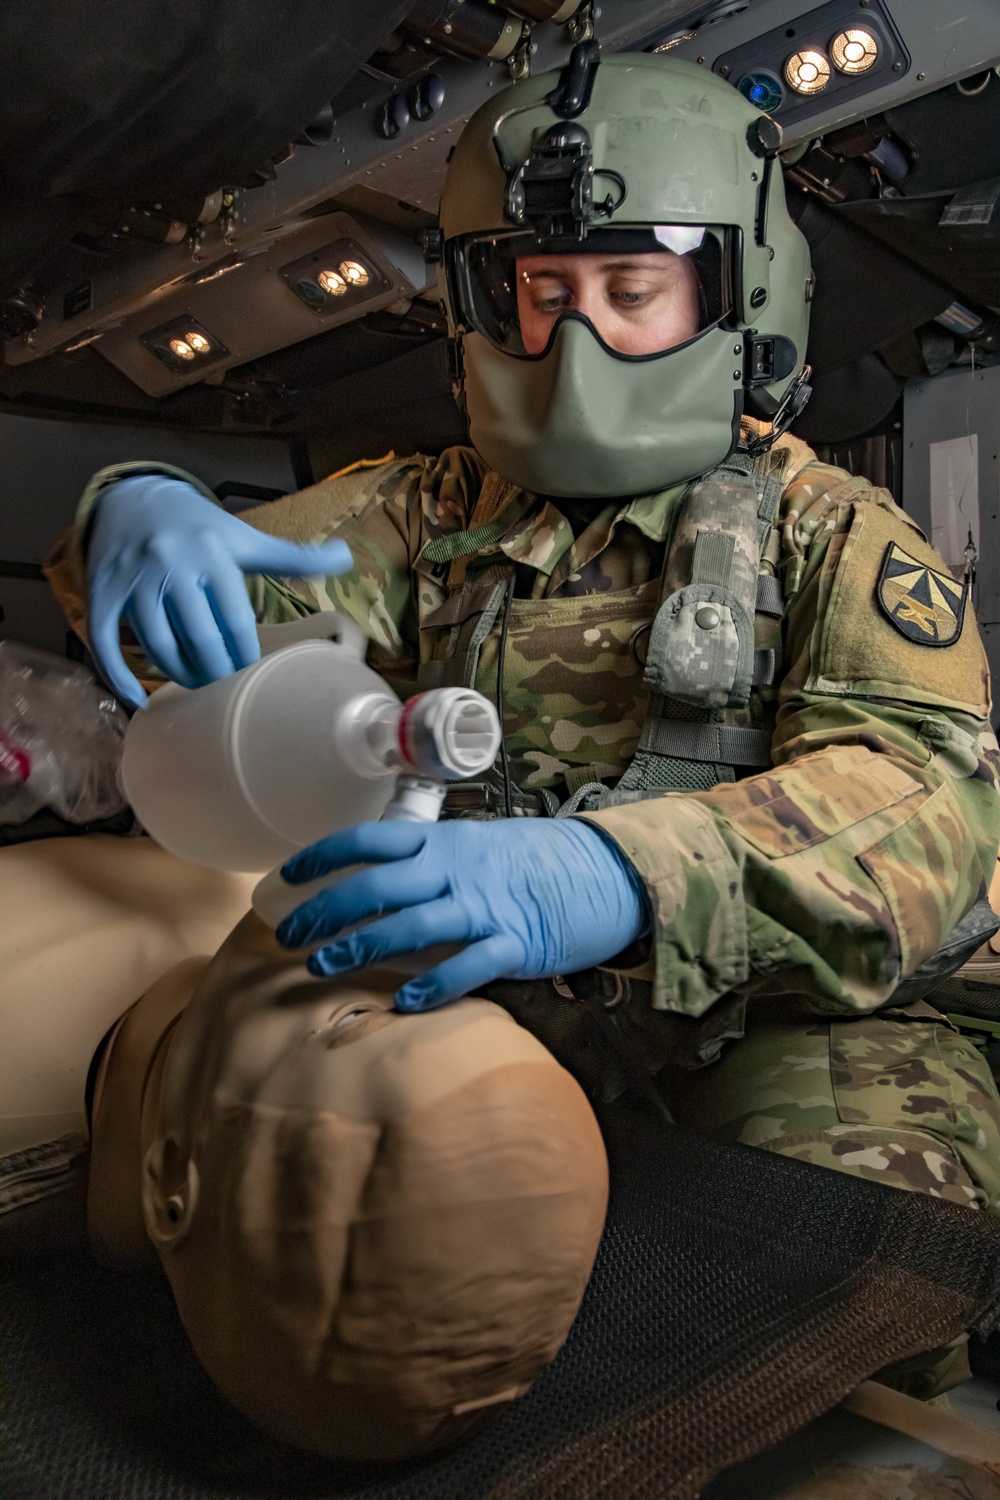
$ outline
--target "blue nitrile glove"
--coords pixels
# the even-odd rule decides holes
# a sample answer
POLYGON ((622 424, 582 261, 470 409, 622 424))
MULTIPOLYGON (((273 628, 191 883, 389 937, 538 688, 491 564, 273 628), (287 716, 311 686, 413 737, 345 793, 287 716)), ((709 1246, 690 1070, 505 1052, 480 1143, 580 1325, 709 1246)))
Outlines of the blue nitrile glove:
POLYGON ((141 706, 146 694, 124 662, 119 643, 119 619, 126 618, 150 660, 169 678, 188 688, 202 686, 260 658, 254 615, 243 575, 261 573, 297 577, 324 577, 343 573, 352 566, 350 550, 340 539, 309 547, 266 535, 213 504, 184 481, 154 474, 124 478, 105 489, 97 503, 88 555, 90 648, 104 676, 119 697, 141 706))
POLYGON ((434 823, 387 821, 363 824, 334 834, 296 855, 281 868, 289 883, 302 883, 348 866, 367 865, 293 911, 277 928, 278 941, 290 948, 306 947, 383 912, 396 912, 309 956, 308 967, 315 976, 333 975, 437 944, 466 944, 462 951, 404 984, 395 997, 399 1010, 425 1011, 456 999, 499 977, 530 979, 578 971, 611 959, 645 931, 649 917, 643 886, 633 866, 601 832, 580 820, 507 819, 434 823))

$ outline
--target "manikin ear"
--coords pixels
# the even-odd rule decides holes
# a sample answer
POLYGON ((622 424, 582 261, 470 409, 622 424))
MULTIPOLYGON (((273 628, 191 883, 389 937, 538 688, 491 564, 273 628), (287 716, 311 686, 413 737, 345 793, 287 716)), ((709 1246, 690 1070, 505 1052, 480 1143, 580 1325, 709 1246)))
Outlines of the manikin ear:
POLYGON ((144 1158, 142 1187, 143 1213, 147 1232, 154 1245, 161 1250, 174 1249, 185 1239, 191 1228, 199 1197, 199 1177, 196 1163, 185 1155, 172 1135, 153 1142, 144 1158))

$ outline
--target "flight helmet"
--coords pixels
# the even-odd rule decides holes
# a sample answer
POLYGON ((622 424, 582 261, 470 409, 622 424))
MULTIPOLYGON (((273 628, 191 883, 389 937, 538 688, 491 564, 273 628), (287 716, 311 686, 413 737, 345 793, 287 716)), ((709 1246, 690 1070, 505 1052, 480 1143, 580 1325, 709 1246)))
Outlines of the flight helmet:
POLYGON ((713 469, 733 450, 743 413, 784 426, 806 398, 804 360, 812 282, 806 242, 788 215, 779 165, 780 127, 721 79, 683 60, 644 54, 601 55, 596 41, 577 45, 566 68, 516 83, 491 98, 470 120, 450 163, 431 255, 440 260, 457 394, 467 408, 473 444, 496 472, 529 491, 564 497, 622 497, 655 492, 713 469), (571 308, 556 317, 543 349, 525 343, 520 265, 529 257, 551 254, 619 256, 647 251, 670 252, 695 301, 684 336, 650 352, 629 355, 609 346, 587 316, 571 308))

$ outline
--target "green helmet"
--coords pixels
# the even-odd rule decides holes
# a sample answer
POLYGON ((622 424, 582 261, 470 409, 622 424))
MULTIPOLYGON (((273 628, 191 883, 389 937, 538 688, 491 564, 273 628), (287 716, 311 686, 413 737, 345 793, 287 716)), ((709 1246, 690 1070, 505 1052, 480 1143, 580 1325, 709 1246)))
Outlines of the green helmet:
POLYGON ((811 283, 807 244, 787 214, 781 171, 774 165, 781 129, 727 84, 692 63, 645 54, 621 54, 601 59, 596 42, 578 45, 566 69, 516 83, 489 100, 472 118, 458 143, 443 192, 439 241, 456 380, 466 404, 473 444, 495 471, 529 491, 569 497, 621 497, 654 492, 715 468, 736 445, 742 413, 782 423, 805 403, 804 362, 811 283), (517 260, 546 253, 622 254, 667 249, 680 259, 697 308, 681 342, 651 353, 625 354, 611 348, 584 314, 569 310, 556 318, 544 348, 529 350, 521 336, 517 260))

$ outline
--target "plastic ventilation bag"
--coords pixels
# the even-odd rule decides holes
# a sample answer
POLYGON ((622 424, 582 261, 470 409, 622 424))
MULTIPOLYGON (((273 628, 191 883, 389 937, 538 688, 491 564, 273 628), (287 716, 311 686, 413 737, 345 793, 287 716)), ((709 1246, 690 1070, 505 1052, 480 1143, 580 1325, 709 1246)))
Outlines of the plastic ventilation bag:
POLYGON ((112 816, 127 805, 116 780, 127 719, 116 699, 84 668, 48 652, 4 640, 0 644, 0 823, 20 824, 45 805, 72 823, 87 823, 112 816))

